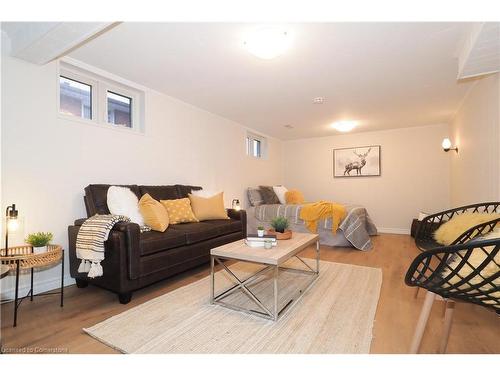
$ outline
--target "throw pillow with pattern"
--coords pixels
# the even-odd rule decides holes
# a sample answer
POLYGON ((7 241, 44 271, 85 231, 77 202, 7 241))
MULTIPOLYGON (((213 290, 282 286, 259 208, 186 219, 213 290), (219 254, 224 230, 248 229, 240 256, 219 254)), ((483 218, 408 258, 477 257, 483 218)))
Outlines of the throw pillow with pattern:
POLYGON ((180 198, 182 199, 166 200, 161 200, 160 203, 167 209, 170 224, 175 224, 193 222, 197 222, 199 221, 195 216, 192 210, 191 205, 189 198, 180 198))

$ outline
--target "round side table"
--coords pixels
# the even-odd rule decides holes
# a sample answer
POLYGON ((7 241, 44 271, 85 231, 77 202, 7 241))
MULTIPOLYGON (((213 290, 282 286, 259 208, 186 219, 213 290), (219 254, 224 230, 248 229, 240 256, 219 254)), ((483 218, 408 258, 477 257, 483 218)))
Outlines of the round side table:
POLYGON ((0 263, 2 271, 2 277, 6 276, 10 271, 15 272, 15 299, 1 302, 7 302, 14 301, 14 319, 13 326, 17 327, 17 314, 19 306, 23 300, 29 296, 31 301, 33 301, 33 297, 38 296, 56 294, 60 294, 60 306, 63 307, 64 270, 64 251, 60 245, 47 245, 47 251, 35 254, 32 246, 27 245, 23 246, 10 247, 6 253, 5 249, 0 249, 0 263), (34 273, 34 268, 45 268, 53 266, 60 262, 61 266, 61 283, 60 292, 51 292, 41 293, 34 295, 33 291, 34 273), (21 270, 30 270, 31 278, 30 290, 26 296, 19 298, 18 294, 19 290, 19 279, 21 270), (4 267, 8 268, 7 272, 4 276, 4 267))

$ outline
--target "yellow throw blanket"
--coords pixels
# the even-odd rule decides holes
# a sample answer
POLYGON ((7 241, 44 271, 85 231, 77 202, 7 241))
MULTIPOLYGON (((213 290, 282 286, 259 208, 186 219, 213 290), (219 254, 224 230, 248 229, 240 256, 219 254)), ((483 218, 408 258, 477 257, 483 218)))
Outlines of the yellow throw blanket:
POLYGON ((335 234, 341 221, 346 217, 346 210, 344 206, 336 203, 325 201, 319 201, 314 203, 306 204, 302 208, 300 214, 300 218, 305 221, 305 225, 310 232, 317 233, 317 228, 319 220, 323 219, 332 218, 332 232, 335 234))

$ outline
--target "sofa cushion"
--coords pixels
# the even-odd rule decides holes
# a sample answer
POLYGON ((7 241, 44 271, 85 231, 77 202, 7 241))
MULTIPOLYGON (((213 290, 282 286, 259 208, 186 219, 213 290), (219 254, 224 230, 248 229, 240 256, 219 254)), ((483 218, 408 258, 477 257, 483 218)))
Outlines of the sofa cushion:
POLYGON ((138 185, 122 185, 100 184, 90 184, 85 189, 86 198, 85 198, 88 217, 90 217, 96 214, 110 214, 107 204, 107 193, 110 186, 116 186, 127 187, 137 196, 138 200, 141 196, 138 185))
POLYGON ((185 232, 175 230, 170 227, 164 232, 150 231, 141 233, 140 238, 140 255, 142 256, 151 254, 182 246, 186 244, 186 236, 185 232))
POLYGON ((231 219, 227 220, 224 219, 220 220, 213 220, 205 222, 203 223, 205 223, 212 226, 216 228, 219 234, 220 235, 224 235, 238 232, 242 231, 242 222, 239 220, 231 219))
POLYGON ((144 194, 148 194, 157 201, 164 200, 178 199, 180 198, 177 187, 174 185, 149 186, 145 185, 140 185, 139 187, 141 198, 144 194))
POLYGON ((198 223, 189 223, 175 224, 170 226, 169 229, 171 228, 177 231, 182 232, 186 235, 186 242, 188 245, 210 239, 219 236, 219 231, 217 227, 206 223, 196 222, 198 223))
POLYGON ((189 193, 193 192, 191 191, 202 190, 202 187, 197 186, 183 185, 175 185, 179 198, 187 198, 189 193))

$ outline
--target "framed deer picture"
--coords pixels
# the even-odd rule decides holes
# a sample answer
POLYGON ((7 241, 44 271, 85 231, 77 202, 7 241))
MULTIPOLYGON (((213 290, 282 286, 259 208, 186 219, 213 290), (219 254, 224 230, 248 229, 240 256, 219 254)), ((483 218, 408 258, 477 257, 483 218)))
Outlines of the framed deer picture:
POLYGON ((381 172, 380 156, 381 156, 381 145, 375 145, 371 146, 366 146, 350 148, 333 149, 333 161, 334 177, 357 177, 380 176, 381 172))

